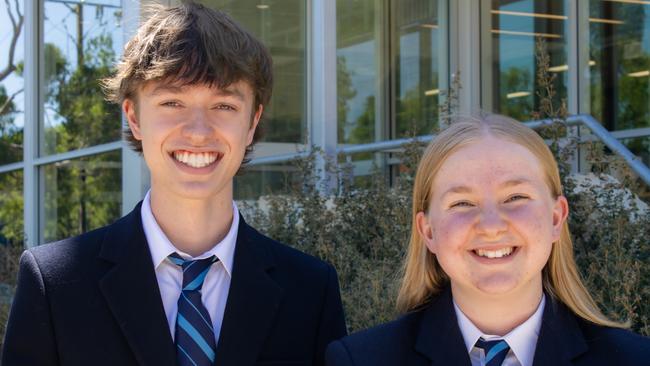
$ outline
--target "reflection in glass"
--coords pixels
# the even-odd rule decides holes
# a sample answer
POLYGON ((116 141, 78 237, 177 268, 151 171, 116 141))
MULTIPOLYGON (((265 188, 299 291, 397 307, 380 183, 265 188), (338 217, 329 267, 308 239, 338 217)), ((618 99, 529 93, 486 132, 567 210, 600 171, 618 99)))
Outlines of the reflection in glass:
POLYGON ((235 177, 234 188, 234 200, 255 200, 264 195, 288 193, 300 180, 301 175, 295 165, 291 162, 281 164, 265 165, 247 167, 235 177))
POLYGON ((44 110, 44 130, 41 154, 52 154, 87 147, 120 139, 121 118, 119 107, 105 101, 97 79, 110 75, 112 66, 121 51, 122 41, 121 18, 122 13, 120 0, 106 0, 89 4, 79 1, 52 1, 46 0, 44 4, 44 87, 45 91, 44 110))
POLYGON ((589 4, 590 20, 589 26, 590 42, 590 74, 591 114, 609 130, 617 130, 650 126, 650 2, 622 2, 591 0, 589 4))
POLYGON ((338 139, 339 143, 366 143, 376 140, 376 130, 381 128, 382 118, 381 113, 377 113, 377 106, 381 85, 379 81, 381 73, 379 67, 381 58, 382 42, 381 16, 384 9, 376 0, 363 0, 355 1, 337 0, 337 101, 338 139))
POLYGON ((363 143, 415 134, 430 134, 438 121, 439 72, 441 58, 439 44, 441 37, 438 12, 440 1, 423 0, 391 1, 362 0, 354 1, 337 0, 337 84, 338 106, 338 134, 340 143, 363 143))
POLYGON ((23 219, 23 170, 17 170, 6 173, 0 173, 0 245, 17 244, 22 245, 24 238, 23 234, 24 230, 23 219))
POLYGON ((121 216, 122 193, 121 186, 122 179, 121 158, 121 151, 114 151, 108 153, 58 162, 42 168, 42 185, 44 193, 44 214, 43 233, 44 243, 80 234, 99 227, 109 224, 121 216))
POLYGON ((210 7, 224 11, 230 15, 245 28, 261 40, 268 48, 273 58, 274 86, 271 101, 264 113, 264 117, 261 126, 264 131, 263 142, 292 142, 305 143, 307 138, 306 115, 306 58, 305 54, 306 34, 306 0, 201 0, 200 2, 210 7))
POLYGON ((395 137, 399 138, 411 135, 418 135, 431 134, 438 121, 438 104, 440 91, 438 70, 441 56, 439 52, 440 33, 439 28, 440 20, 438 14, 438 1, 430 1, 411 0, 396 2, 395 7, 395 19, 394 32, 398 43, 395 48, 398 53, 395 57, 396 87, 395 93, 396 125, 395 137))
POLYGON ((483 64, 482 77, 483 88, 482 101, 484 109, 510 116, 519 120, 530 120, 533 112, 539 110, 539 100, 536 74, 538 67, 535 52, 536 38, 541 38, 546 42, 550 59, 550 71, 557 74, 555 84, 557 101, 567 98, 568 68, 567 64, 566 31, 567 17, 565 7, 566 1, 526 0, 482 0, 481 12, 491 12, 487 17, 490 21, 482 36, 482 51, 487 57, 489 63, 483 64))
POLYGON ((0 12, 0 59, 0 165, 21 161, 23 154, 24 98, 24 83, 22 70, 24 63, 23 37, 24 29, 24 5, 23 0, 6 1, 0 12))

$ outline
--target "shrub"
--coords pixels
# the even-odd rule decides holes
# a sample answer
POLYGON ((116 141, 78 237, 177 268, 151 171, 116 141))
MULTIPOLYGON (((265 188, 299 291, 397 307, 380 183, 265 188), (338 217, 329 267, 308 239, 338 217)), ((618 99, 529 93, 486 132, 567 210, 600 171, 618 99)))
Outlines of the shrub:
POLYGON ((621 321, 629 320, 634 330, 646 335, 650 335, 650 213, 647 205, 616 179, 607 174, 569 175, 567 184, 574 188, 567 194, 572 212, 569 221, 573 236, 577 263, 591 293, 600 305, 605 314, 613 319, 621 321))

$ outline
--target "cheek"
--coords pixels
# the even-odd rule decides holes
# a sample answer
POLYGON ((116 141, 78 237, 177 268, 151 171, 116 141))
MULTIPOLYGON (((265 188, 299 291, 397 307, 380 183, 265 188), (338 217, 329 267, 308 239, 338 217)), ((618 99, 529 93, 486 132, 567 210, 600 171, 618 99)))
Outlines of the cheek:
POLYGON ((249 135, 250 129, 250 125, 248 120, 241 119, 235 120, 226 120, 222 119, 217 121, 215 125, 215 130, 217 130, 221 138, 232 143, 236 143, 238 145, 246 145, 249 135))
POLYGON ((542 207, 528 206, 530 207, 523 207, 513 210, 510 214, 512 221, 515 222, 517 227, 529 236, 540 238, 545 238, 552 234, 553 227, 552 224, 552 213, 544 208, 542 207))
POLYGON ((433 227, 433 239, 439 251, 453 251, 457 249, 465 242, 465 239, 471 230, 473 221, 472 214, 457 214, 439 218, 433 227))

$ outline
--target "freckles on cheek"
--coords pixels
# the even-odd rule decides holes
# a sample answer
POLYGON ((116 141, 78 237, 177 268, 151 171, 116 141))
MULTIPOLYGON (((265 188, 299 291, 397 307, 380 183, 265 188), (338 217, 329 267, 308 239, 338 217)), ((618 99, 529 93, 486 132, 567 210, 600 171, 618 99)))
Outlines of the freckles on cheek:
POLYGON ((552 217, 550 217, 543 212, 536 210, 521 210, 516 212, 513 216, 518 223, 522 226, 527 226, 532 233, 537 234, 541 234, 541 232, 547 225, 547 223, 552 223, 552 217))
POLYGON ((463 218, 455 217, 440 219, 434 227, 434 237, 439 240, 443 242, 449 242, 462 236, 469 229, 467 222, 463 218))

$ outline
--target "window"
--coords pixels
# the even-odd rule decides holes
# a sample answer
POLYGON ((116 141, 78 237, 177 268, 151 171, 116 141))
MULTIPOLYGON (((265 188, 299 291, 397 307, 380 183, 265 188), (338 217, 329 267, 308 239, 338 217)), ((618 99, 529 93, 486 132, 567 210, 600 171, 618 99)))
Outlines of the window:
POLYGON ((21 169, 9 172, 0 174, 0 245, 15 244, 21 245, 24 239, 23 234, 24 230, 23 223, 23 173, 21 169))
POLYGON ((404 137, 413 134, 430 134, 437 125, 440 88, 440 68, 445 61, 447 44, 440 26, 442 17, 446 17, 446 2, 426 0, 388 1, 363 0, 353 1, 337 0, 337 63, 338 137, 339 143, 347 144, 364 143, 391 138, 404 137))
POLYGON ((24 5, 22 0, 6 1, 7 6, 0 10, 0 49, 4 51, 0 53, 0 165, 22 161, 23 156, 24 96, 24 82, 22 77, 24 48, 24 5))
MULTIPOLYGON (((609 130, 616 130, 646 127, 650 127, 650 2, 635 2, 591 0, 589 4, 589 64, 591 109, 590 113, 609 130)), ((644 144, 633 144, 638 147, 644 144)))
POLYGON ((556 73, 555 86, 557 102, 567 98, 568 73, 566 32, 568 20, 565 9, 566 1, 518 0, 481 0, 481 11, 484 12, 482 19, 488 19, 487 24, 482 24, 481 45, 483 63, 481 75, 482 89, 482 108, 494 112, 506 115, 521 121, 530 120, 533 112, 539 110, 539 97, 537 93, 539 89, 536 78, 538 67, 535 55, 536 39, 541 38, 546 42, 550 60, 550 72, 556 73))
POLYGON ((44 68, 43 84, 44 94, 43 125, 40 150, 42 155, 55 154, 119 140, 121 131, 121 116, 119 106, 105 102, 98 80, 109 75, 115 61, 121 53, 122 46, 121 15, 121 2, 117 0, 105 0, 88 4, 81 1, 50 1, 46 0, 44 4, 44 46, 43 50, 44 68))
POLYGON ((48 242, 74 236, 111 223, 121 216, 121 209, 122 195, 121 189, 122 177, 121 150, 107 153, 62 161, 41 167, 42 190, 45 199, 41 204, 44 218, 43 223, 43 242, 48 242))

